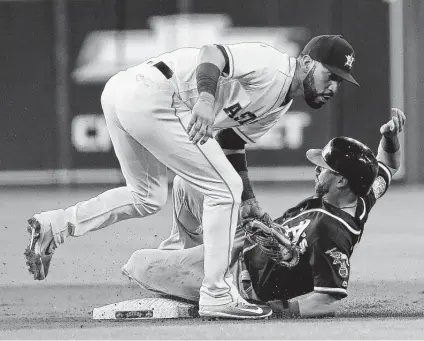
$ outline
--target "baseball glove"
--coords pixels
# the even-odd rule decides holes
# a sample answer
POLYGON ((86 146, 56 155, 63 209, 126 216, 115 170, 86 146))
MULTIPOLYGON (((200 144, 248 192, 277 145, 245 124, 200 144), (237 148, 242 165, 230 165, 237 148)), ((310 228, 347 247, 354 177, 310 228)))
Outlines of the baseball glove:
POLYGON ((291 240, 283 226, 268 220, 267 221, 256 218, 249 218, 241 221, 241 228, 245 231, 247 239, 253 244, 257 244, 261 251, 278 264, 290 268, 294 267, 298 264, 300 257, 300 250, 291 240))

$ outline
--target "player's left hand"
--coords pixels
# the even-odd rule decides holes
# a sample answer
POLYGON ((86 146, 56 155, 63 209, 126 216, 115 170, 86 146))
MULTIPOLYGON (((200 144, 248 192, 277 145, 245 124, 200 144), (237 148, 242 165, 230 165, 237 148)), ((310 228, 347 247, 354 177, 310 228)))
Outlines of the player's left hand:
POLYGON ((385 136, 388 137, 392 137, 397 135, 403 130, 406 120, 406 116, 400 109, 394 108, 391 109, 391 114, 392 118, 387 122, 380 127, 380 133, 385 136))
POLYGON ((210 94, 204 92, 200 94, 199 98, 193 107, 190 121, 186 130, 189 135, 189 139, 193 144, 197 144, 200 140, 201 145, 205 143, 209 138, 213 138, 213 126, 215 118, 213 109, 214 103, 214 97, 210 94))
POLYGON ((272 221, 271 217, 260 207, 258 202, 255 197, 254 198, 243 201, 240 206, 240 219, 243 220, 249 218, 257 218, 261 219, 265 221, 272 221))

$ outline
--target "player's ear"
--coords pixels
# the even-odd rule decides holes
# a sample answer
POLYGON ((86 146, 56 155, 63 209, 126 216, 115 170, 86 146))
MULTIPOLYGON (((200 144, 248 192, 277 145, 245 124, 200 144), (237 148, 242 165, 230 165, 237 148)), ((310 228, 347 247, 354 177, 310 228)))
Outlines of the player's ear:
POLYGON ((304 75, 308 74, 312 67, 313 67, 314 61, 309 55, 302 55, 300 58, 300 64, 302 72, 304 75))
POLYGON ((348 180, 346 180, 348 179, 342 176, 340 176, 337 183, 337 187, 341 190, 347 188, 345 189, 350 189, 348 180))

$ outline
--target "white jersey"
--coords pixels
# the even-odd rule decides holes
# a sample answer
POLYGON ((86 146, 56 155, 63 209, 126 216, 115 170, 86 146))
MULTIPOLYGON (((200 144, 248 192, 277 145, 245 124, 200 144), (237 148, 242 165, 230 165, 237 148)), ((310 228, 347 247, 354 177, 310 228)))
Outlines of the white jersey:
MULTIPOLYGON (((215 114, 214 131, 233 127, 234 131, 248 143, 253 144, 271 128, 275 125, 281 116, 287 112, 293 101, 282 106, 292 81, 296 66, 296 59, 268 45, 260 43, 241 43, 232 45, 222 45, 228 57, 228 66, 220 77, 215 98, 215 114)), ((171 68, 174 74, 170 80, 175 86, 180 98, 190 109, 197 101, 199 94, 197 89, 196 70, 198 64, 199 48, 182 48, 153 58, 157 61, 163 61, 171 68)))
MULTIPOLYGON (((63 210, 44 212, 42 221, 55 223, 55 231, 64 231, 72 223, 74 236, 79 236, 129 218, 140 218, 157 212, 165 205, 168 194, 167 168, 171 170, 190 185, 204 200, 202 206, 202 240, 204 247, 204 263, 200 290, 195 290, 199 295, 199 306, 223 306, 236 300, 239 294, 230 270, 231 258, 239 216, 239 209, 243 188, 241 179, 216 140, 212 139, 204 144, 194 144, 189 140, 186 129, 191 118, 191 111, 198 98, 196 79, 196 68, 198 64, 199 49, 184 48, 156 57, 116 74, 108 80, 101 96, 101 103, 107 127, 126 185, 106 192, 94 198, 63 210)), ((249 143, 254 142, 273 126, 290 105, 281 106, 292 81, 296 63, 294 59, 268 46, 261 44, 239 44, 219 47, 228 60, 224 74, 220 77, 215 102, 215 129, 232 128, 249 143)), ((28 258, 33 274, 43 276, 44 265, 36 264, 28 258)))

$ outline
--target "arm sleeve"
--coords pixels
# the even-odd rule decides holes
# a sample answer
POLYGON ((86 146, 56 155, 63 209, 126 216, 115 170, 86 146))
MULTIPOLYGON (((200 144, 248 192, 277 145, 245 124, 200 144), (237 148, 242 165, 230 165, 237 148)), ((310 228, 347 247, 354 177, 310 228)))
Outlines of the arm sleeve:
POLYGON ((341 297, 346 297, 350 271, 350 264, 348 254, 345 250, 332 241, 324 238, 319 238, 309 247, 310 257, 310 265, 313 273, 314 287, 314 292, 323 293, 334 295, 341 297))
POLYGON ((370 192, 364 199, 366 210, 368 214, 371 209, 375 204, 377 200, 381 198, 386 192, 390 185, 392 178, 392 174, 390 168, 380 161, 378 161, 379 167, 377 176, 373 184, 370 192))

